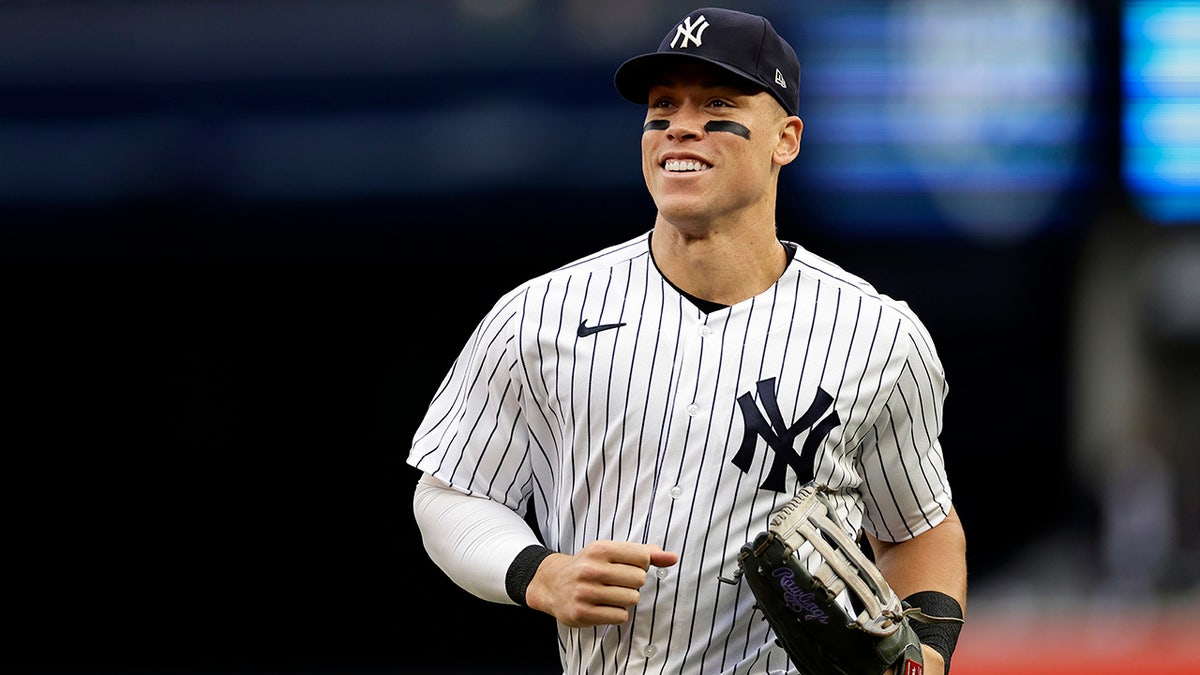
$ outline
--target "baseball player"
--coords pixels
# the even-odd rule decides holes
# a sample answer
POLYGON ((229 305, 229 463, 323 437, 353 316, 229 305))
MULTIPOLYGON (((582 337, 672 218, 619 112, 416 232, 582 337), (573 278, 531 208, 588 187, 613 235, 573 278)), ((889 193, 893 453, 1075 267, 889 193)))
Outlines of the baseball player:
MULTIPOLYGON (((778 174, 799 152, 803 123, 797 115, 800 66, 793 50, 762 16, 702 7, 671 26, 657 50, 625 61, 614 74, 618 93, 647 109, 641 141, 643 175, 658 212, 651 230, 530 280, 504 294, 483 317, 440 384, 415 435, 407 462, 423 472, 414 492, 414 514, 429 556, 453 581, 483 600, 528 606, 556 617, 563 673, 796 673, 745 587, 719 582, 734 569, 738 548, 806 482, 822 483, 851 534, 863 532, 887 581, 899 595, 961 615, 966 599, 965 538, 955 511, 938 438, 947 388, 941 363, 926 327, 904 302, 888 298, 859 277, 777 235, 775 217, 778 174), (530 497, 538 519, 536 530, 524 520, 530 497)), ((958 632, 939 626, 921 637, 927 674, 946 672, 958 632)))

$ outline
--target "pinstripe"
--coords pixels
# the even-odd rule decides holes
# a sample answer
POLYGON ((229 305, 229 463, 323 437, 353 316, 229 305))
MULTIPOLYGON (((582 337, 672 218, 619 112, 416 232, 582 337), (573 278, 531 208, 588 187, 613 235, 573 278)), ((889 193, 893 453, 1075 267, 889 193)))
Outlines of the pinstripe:
POLYGON ((766 525, 767 518, 799 485, 798 469, 839 490, 833 504, 854 534, 860 525, 885 540, 905 539, 932 527, 949 511, 950 495, 938 440, 946 384, 931 338, 907 305, 883 295, 857 277, 801 248, 774 287, 736 306, 707 314, 699 311, 658 273, 643 235, 553 270, 504 294, 480 322, 440 384, 415 435, 408 462, 469 493, 488 496, 521 511, 532 496, 542 537, 550 548, 572 554, 596 538, 657 543, 680 554, 680 564, 651 575, 628 624, 606 628, 559 629, 558 643, 565 673, 788 673, 787 658, 751 610, 754 599, 743 585, 720 584, 718 577, 732 573, 738 548, 766 525), (810 467, 788 465, 783 492, 762 489, 779 458, 745 415, 755 409, 780 442, 816 446, 810 467), (829 420, 827 437, 815 436, 818 423, 789 435, 775 425, 792 425, 817 401, 829 402, 817 420, 829 420), (744 469, 731 461, 747 438, 753 453, 744 469), (580 338, 577 326, 614 326, 580 338), (751 408, 741 409, 737 398, 748 394, 751 408))

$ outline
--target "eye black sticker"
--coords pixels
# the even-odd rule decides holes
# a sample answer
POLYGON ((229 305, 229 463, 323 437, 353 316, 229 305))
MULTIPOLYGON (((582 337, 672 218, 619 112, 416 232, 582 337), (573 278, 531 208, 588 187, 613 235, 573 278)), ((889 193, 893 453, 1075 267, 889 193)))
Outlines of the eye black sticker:
POLYGON ((742 124, 731 121, 715 121, 710 121, 705 124, 705 130, 711 132, 728 132, 742 137, 748 140, 750 139, 750 130, 742 124))
MULTIPOLYGON (((749 140, 750 138, 750 130, 742 124, 731 121, 715 121, 710 121, 705 124, 705 130, 709 132, 726 132, 735 134, 749 140)), ((670 123, 666 120, 652 120, 645 123, 643 130, 644 133, 648 131, 664 131, 669 128, 670 123)))

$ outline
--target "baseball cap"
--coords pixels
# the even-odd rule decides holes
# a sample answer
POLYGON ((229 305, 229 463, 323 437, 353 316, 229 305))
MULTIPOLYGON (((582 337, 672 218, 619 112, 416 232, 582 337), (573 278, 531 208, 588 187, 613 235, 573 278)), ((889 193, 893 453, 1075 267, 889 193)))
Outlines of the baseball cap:
POLYGON ((657 51, 630 58, 619 66, 614 77, 615 86, 622 97, 634 103, 647 104, 649 88, 664 68, 682 61, 703 62, 715 65, 757 87, 767 91, 776 98, 790 115, 798 115, 800 66, 796 54, 790 45, 778 35, 771 23, 764 17, 730 9, 707 7, 693 10, 668 32, 659 44, 657 51))

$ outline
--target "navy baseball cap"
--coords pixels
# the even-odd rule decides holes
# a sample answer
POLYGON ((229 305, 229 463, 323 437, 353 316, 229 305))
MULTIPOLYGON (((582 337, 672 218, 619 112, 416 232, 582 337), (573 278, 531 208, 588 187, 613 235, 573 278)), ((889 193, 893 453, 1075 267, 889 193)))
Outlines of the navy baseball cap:
POLYGON ((723 8, 701 8, 691 12, 668 32, 655 52, 640 55, 627 60, 617 69, 614 79, 615 86, 622 97, 634 103, 647 104, 649 87, 666 67, 687 61, 713 64, 745 81, 754 87, 768 91, 790 115, 798 115, 800 66, 793 48, 780 37, 768 20, 760 16, 723 8))

